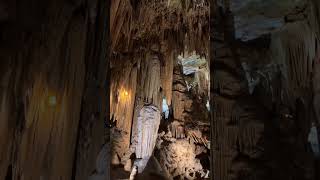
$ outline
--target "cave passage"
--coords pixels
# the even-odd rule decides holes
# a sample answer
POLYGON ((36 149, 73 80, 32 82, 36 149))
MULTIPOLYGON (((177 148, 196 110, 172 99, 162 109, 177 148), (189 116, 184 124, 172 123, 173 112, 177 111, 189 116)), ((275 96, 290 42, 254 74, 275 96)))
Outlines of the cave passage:
POLYGON ((210 179, 210 136, 209 97, 210 79, 208 46, 209 42, 209 4, 205 1, 190 1, 188 5, 177 1, 160 2, 140 1, 134 5, 129 1, 124 0, 113 2, 111 6, 111 28, 112 46, 111 71, 110 111, 111 123, 115 125, 111 129, 111 179, 210 179))

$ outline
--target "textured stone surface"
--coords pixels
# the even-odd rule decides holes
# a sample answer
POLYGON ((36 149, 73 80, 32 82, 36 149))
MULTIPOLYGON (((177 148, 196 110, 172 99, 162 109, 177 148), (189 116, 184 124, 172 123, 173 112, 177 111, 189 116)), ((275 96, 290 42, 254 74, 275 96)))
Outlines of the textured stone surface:
MULTIPOLYGON (((315 158, 310 150, 311 146, 308 142, 308 134, 313 120, 311 107, 312 69, 311 65, 316 54, 315 42, 318 42, 314 36, 317 32, 315 26, 309 24, 314 17, 310 11, 303 10, 311 7, 302 6, 294 7, 295 12, 298 8, 302 11, 293 16, 290 11, 294 3, 285 4, 290 1, 265 2, 251 8, 251 11, 243 11, 243 13, 252 13, 250 17, 260 16, 262 11, 265 15, 275 10, 279 11, 274 16, 283 16, 287 13, 291 14, 289 18, 282 26, 267 33, 271 33, 269 39, 260 35, 264 34, 255 23, 264 23, 263 18, 256 22, 243 19, 248 24, 249 34, 253 35, 252 41, 244 42, 235 41, 233 37, 237 37, 237 33, 242 31, 241 27, 237 27, 237 21, 233 22, 233 14, 235 19, 240 14, 234 10, 228 11, 228 5, 224 4, 222 11, 215 11, 213 23, 221 28, 212 29, 212 51, 216 52, 211 61, 211 69, 214 68, 211 90, 211 104, 213 109, 211 146, 213 173, 214 179, 226 180, 241 179, 310 179, 316 179, 315 158), (303 19, 299 18, 299 13, 310 13, 303 19), (264 9, 267 5, 275 8, 264 9), (295 166, 292 162, 295 162, 301 166, 295 166), (275 3, 280 3, 278 8, 275 3)), ((244 4, 245 8, 248 1, 237 1, 244 4)), ((239 3, 238 7, 242 8, 239 3)))
POLYGON ((128 57, 125 57, 117 59, 119 61, 124 61, 124 63, 117 66, 111 69, 110 106, 110 117, 112 121, 116 124, 115 127, 120 134, 112 133, 112 141, 114 142, 112 145, 113 151, 111 152, 116 153, 114 156, 119 156, 120 158, 129 150, 133 113, 136 94, 136 90, 138 73, 138 67, 133 65, 133 63, 127 60, 128 57))
POLYGON ((154 147, 156 142, 158 129, 160 124, 160 112, 158 108, 154 106, 144 106, 140 111, 140 113, 138 117, 137 127, 136 127, 138 132, 136 137, 133 138, 137 141, 136 149, 135 153, 137 158, 141 158, 142 159, 146 158, 150 158, 153 152, 154 147))
POLYGON ((141 46, 149 49, 154 47, 153 44, 149 44, 145 42, 153 43, 160 40, 159 44, 168 40, 168 48, 172 50, 179 48, 182 53, 185 44, 190 50, 196 50, 200 53, 208 53, 208 32, 209 6, 208 1, 204 0, 198 1, 193 0, 184 2, 185 1, 173 1, 169 0, 159 1, 137 1, 131 4, 129 0, 116 0, 112 3, 111 12, 111 19, 110 21, 112 38, 112 49, 116 52, 130 52, 137 46, 141 46))
POLYGON ((52 1, 43 2, 37 1, 1 1, 1 7, 7 11, 1 13, 1 33, 0 48, 1 55, 0 70, 1 77, 0 96, 0 179, 23 179, 27 180, 40 179, 54 180, 87 179, 95 167, 95 162, 101 147, 107 139, 104 135, 104 119, 107 113, 102 109, 107 109, 106 102, 100 102, 107 98, 106 76, 108 67, 107 48, 108 35, 107 31, 108 11, 106 1, 91 1, 87 3, 83 1, 52 1), (89 13, 93 18, 93 22, 88 19, 89 13), (81 173, 82 178, 74 178, 81 173), (99 99, 94 96, 99 94, 99 99), (81 154, 82 158, 76 155, 81 154), (84 124, 89 126, 84 128, 84 124))
MULTIPOLYGON (((211 149, 212 178, 219 180, 234 180, 249 179, 258 180, 271 179, 276 180, 285 179, 316 180, 315 158, 311 152, 308 142, 308 135, 312 122, 317 122, 313 115, 313 108, 318 116, 317 67, 314 60, 317 54, 316 43, 319 36, 319 2, 315 0, 305 1, 297 0, 269 1, 253 0, 227 0, 211 1, 210 41, 211 45, 209 54, 208 49, 207 38, 208 5, 206 1, 139 1, 114 1, 111 15, 112 51, 115 56, 127 55, 132 67, 137 65, 137 83, 132 126, 127 118, 127 131, 138 127, 140 110, 147 104, 153 104, 161 110, 162 99, 164 94, 173 111, 173 118, 163 124, 166 137, 159 140, 159 146, 165 149, 175 145, 174 141, 185 141, 187 146, 194 146, 193 154, 201 154, 211 149), (204 75, 192 75, 201 68, 190 66, 186 70, 190 76, 183 76, 183 69, 176 64, 175 57, 186 50, 191 51, 195 50, 200 54, 210 58, 210 65, 212 81, 206 85, 204 75), (209 139, 207 110, 205 106, 209 98, 195 96, 200 92, 204 97, 210 83, 211 127, 212 134, 209 139), (200 82, 198 88, 192 83, 193 78, 200 82)), ((166 160, 170 161, 176 157, 170 159, 171 150, 164 151, 160 148, 158 157, 163 157, 162 166, 166 160)), ((124 159, 128 161, 133 150, 129 147, 124 159)), ((140 135, 139 131, 133 131, 132 135, 140 135)), ((174 168, 166 168, 175 175, 174 168)), ((117 61, 113 61, 112 66, 117 67, 117 61)), ((174 161, 166 164, 173 165, 178 161, 174 161)), ((185 169, 181 168, 180 172, 184 175, 185 169)), ((117 142, 120 144, 128 140, 117 142)))
MULTIPOLYGON (((169 0, 161 1, 140 1, 116 0, 112 1, 111 14, 111 26, 110 31, 112 35, 112 49, 113 57, 111 62, 113 81, 112 93, 111 110, 115 115, 113 120, 117 119, 113 132, 113 158, 115 163, 120 163, 125 166, 131 161, 135 165, 142 164, 138 171, 141 172, 141 167, 145 166, 147 161, 137 159, 143 154, 151 157, 154 147, 141 142, 144 146, 136 152, 136 143, 134 137, 144 137, 146 133, 151 133, 149 138, 157 136, 158 130, 146 129, 138 123, 142 120, 139 119, 141 110, 147 106, 152 105, 159 110, 159 121, 162 110, 163 97, 165 98, 170 112, 175 106, 179 109, 180 99, 172 92, 182 89, 187 90, 184 80, 181 86, 173 83, 174 79, 174 67, 177 62, 177 56, 187 48, 190 52, 195 50, 204 57, 208 52, 208 33, 209 5, 207 1, 173 1, 169 0), (133 94, 129 105, 116 100, 118 96, 114 92, 119 91, 119 87, 126 87, 128 94, 133 94), (131 73, 134 67, 137 72, 136 76, 131 73), (122 67, 121 63, 127 65, 122 67), (133 84, 137 84, 133 89, 133 84), (128 142, 132 142, 130 146, 128 142), (147 151, 149 153, 141 153, 147 151)), ((183 105, 185 110, 192 111, 193 102, 191 98, 183 105)), ((120 172, 124 169, 113 166, 120 176, 128 176, 120 172)), ((199 82, 206 78, 202 76, 198 76, 199 82)), ((141 174, 137 174, 137 178, 144 177, 148 177, 141 174)), ((125 170, 130 169, 129 164, 125 170)), ((200 85, 205 87, 206 83, 200 85)), ((189 117, 192 114, 187 113, 189 117)))
POLYGON ((274 0, 230 0, 230 9, 234 15, 234 19, 235 37, 244 41, 251 40, 255 39, 262 35, 271 33, 279 29, 285 25, 287 15, 290 20, 290 13, 298 11, 301 6, 305 2, 301 0, 284 0, 280 1, 274 0))
POLYGON ((189 180, 202 178, 200 179, 207 179, 209 170, 204 168, 200 162, 200 159, 196 158, 196 156, 206 151, 206 148, 200 149, 198 148, 202 146, 196 146, 195 143, 190 143, 189 139, 185 138, 186 139, 177 139, 172 136, 171 137, 171 133, 160 135, 159 140, 163 141, 157 145, 160 151, 159 154, 160 163, 168 172, 172 178, 188 179, 189 180))

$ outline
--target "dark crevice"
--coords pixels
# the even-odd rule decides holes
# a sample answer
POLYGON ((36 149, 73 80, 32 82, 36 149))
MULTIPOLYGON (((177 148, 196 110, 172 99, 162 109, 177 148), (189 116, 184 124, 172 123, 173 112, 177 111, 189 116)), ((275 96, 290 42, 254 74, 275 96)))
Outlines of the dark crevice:
POLYGON ((5 180, 13 180, 13 174, 12 169, 12 165, 9 165, 7 171, 6 175, 5 180))

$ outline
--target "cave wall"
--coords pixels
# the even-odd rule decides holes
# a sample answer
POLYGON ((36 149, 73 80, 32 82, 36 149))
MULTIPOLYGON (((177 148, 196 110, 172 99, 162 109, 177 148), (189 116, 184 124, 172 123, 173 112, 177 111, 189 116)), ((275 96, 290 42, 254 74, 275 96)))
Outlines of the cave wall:
POLYGON ((103 121, 106 115, 107 104, 99 100, 108 97, 107 85, 105 80, 107 76, 108 55, 108 3, 103 1, 49 1, 43 2, 37 1, 8 1, 2 0, 0 4, 1 8, 1 40, 0 44, 1 58, 0 66, 1 72, 1 93, 0 161, 0 179, 83 179, 87 179, 95 167, 95 161, 102 147, 106 142, 104 125, 103 121), (92 126, 83 128, 89 121, 92 126), (101 96, 96 98, 97 92, 101 96), (93 128, 98 128, 92 133, 93 128), (87 148, 82 148, 85 143, 87 148), (80 174, 84 177, 78 178, 80 174), (90 142, 83 142, 89 139, 90 142))
MULTIPOLYGON (((317 81, 313 76, 316 67, 313 62, 317 53, 316 45, 318 41, 317 18, 312 10, 315 6, 312 1, 305 1, 302 6, 298 6, 290 11, 281 12, 275 17, 283 21, 281 27, 266 31, 260 29, 259 23, 263 24, 264 20, 251 22, 242 18, 242 22, 248 23, 252 30, 246 30, 247 37, 238 36, 237 32, 243 32, 239 24, 243 14, 232 10, 231 5, 237 1, 220 1, 211 3, 211 25, 217 28, 212 28, 210 33, 211 39, 211 78, 211 106, 213 110, 211 118, 212 136, 212 170, 213 178, 222 180, 245 179, 316 179, 315 157, 312 153, 308 139, 308 135, 312 122, 316 122, 313 112, 312 81, 317 81)), ((253 6, 249 6, 250 11, 242 11, 242 13, 251 13, 251 18, 263 18, 253 6)), ((269 6, 273 7, 274 3, 269 1, 269 6)))
MULTIPOLYGON (((210 2, 211 45, 209 53, 206 34, 208 11, 185 11, 196 7, 189 1, 183 4, 176 1, 163 2, 159 4, 147 1, 140 2, 123 0, 115 0, 111 5, 110 30, 113 35, 111 46, 112 53, 116 55, 127 55, 123 61, 129 64, 122 72, 115 68, 112 72, 108 72, 108 13, 109 2, 64 0, 44 2, 34 1, 9 1, 1 0, 0 5, 0 57, 1 88, 0 95, 1 104, 0 115, 0 179, 41 179, 85 179, 89 176, 106 175, 102 167, 96 167, 96 163, 101 164, 108 139, 108 133, 104 128, 104 120, 108 121, 108 83, 105 79, 109 73, 116 79, 125 74, 131 80, 112 86, 111 93, 124 86, 134 93, 139 88, 138 98, 132 96, 130 102, 124 105, 112 106, 111 111, 125 119, 120 126, 128 131, 132 128, 131 119, 136 119, 135 104, 153 103, 160 107, 161 100, 157 92, 162 90, 171 105, 171 92, 175 90, 171 83, 173 77, 174 57, 186 47, 204 54, 210 55, 212 75, 211 90, 212 134, 211 141, 213 174, 215 179, 225 180, 234 179, 315 179, 314 158, 308 150, 307 137, 311 122, 319 123, 318 67, 317 56, 319 54, 317 38, 319 34, 319 3, 315 0, 311 0, 302 8, 295 9, 292 14, 279 14, 274 19, 281 19, 281 31, 269 32, 269 27, 263 27, 250 36, 241 36, 249 29, 240 29, 248 25, 235 24, 234 19, 239 20, 238 11, 229 9, 230 1, 210 2), (262 70, 271 63, 283 64, 284 69, 272 68, 270 83, 266 87, 263 83, 252 86, 248 78, 248 69, 244 68, 243 61, 248 65, 249 71, 254 66, 262 66, 262 70), (129 109, 128 114, 119 114, 125 108, 129 109), (271 37, 261 38, 266 33, 272 33, 271 37), (176 11, 170 11, 163 7, 170 7, 176 11), (270 53, 274 57, 266 57, 266 52, 270 53), (259 47, 260 43, 268 46, 259 47)), ((131 140, 127 134, 125 142, 127 149, 131 140)), ((111 68, 122 63, 112 61, 111 68)), ((253 24, 261 21, 260 17, 255 19, 253 24)), ((281 9, 283 4, 275 6, 281 9)), ((262 6, 258 12, 267 7, 262 6)))
POLYGON ((110 110, 113 121, 117 121, 115 126, 119 129, 119 132, 113 132, 112 136, 113 145, 112 143, 113 157, 118 156, 121 158, 125 155, 130 145, 131 130, 135 99, 136 99, 136 91, 137 85, 138 69, 137 62, 134 60, 130 61, 132 57, 128 56, 122 57, 113 57, 118 60, 124 63, 118 65, 118 66, 111 69, 111 82, 110 105, 110 110))
POLYGON ((197 2, 191 1, 187 3, 168 1, 140 1, 116 0, 111 3, 110 27, 110 31, 112 35, 111 57, 111 114, 110 118, 114 125, 112 132, 112 164, 115 165, 123 164, 126 171, 130 171, 132 163, 130 158, 135 151, 135 141, 134 137, 148 132, 137 128, 140 111, 144 107, 152 105, 156 107, 161 113, 163 97, 165 97, 169 106, 173 104, 173 92, 174 66, 177 62, 177 57, 186 47, 190 50, 197 50, 202 54, 206 54, 208 50, 208 35, 206 31, 208 28, 208 6, 198 6, 197 2))

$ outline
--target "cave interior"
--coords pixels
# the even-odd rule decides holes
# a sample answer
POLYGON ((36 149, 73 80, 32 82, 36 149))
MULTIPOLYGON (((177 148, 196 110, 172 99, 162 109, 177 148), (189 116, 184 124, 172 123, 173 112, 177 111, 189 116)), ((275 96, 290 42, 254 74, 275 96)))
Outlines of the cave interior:
POLYGON ((319 147, 320 107, 320 2, 316 0, 46 0, 0 0, 0 180, 169 180, 195 180, 200 179, 223 180, 320 180, 320 151, 319 147))

